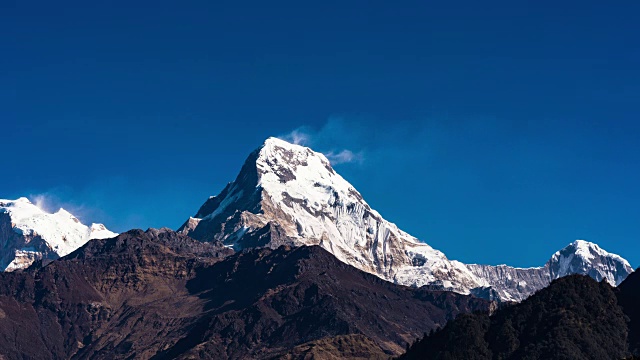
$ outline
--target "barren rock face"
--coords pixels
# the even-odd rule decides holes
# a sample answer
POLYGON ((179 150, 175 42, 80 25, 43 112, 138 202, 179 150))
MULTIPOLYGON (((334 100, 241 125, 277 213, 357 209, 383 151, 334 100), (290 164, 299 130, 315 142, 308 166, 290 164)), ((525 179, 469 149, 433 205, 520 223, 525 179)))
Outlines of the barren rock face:
POLYGON ((319 247, 290 247, 249 249, 238 254, 218 242, 200 242, 169 230, 133 230, 111 239, 94 240, 65 257, 43 266, 36 265, 22 272, 0 273, 0 354, 8 358, 52 359, 242 359, 305 358, 306 354, 345 354, 346 358, 384 358, 400 354, 407 343, 462 313, 491 310, 493 303, 482 299, 446 292, 408 288, 387 282, 343 263, 319 247))
POLYGON ((392 282, 417 287, 423 286, 507 301, 520 301, 548 284, 552 279, 572 273, 590 274, 596 278, 615 279, 616 284, 632 271, 624 259, 606 253, 600 253, 600 263, 584 262, 567 268, 554 265, 566 256, 562 256, 542 268, 520 269, 504 266, 467 265, 449 259, 441 252, 420 241, 386 220, 368 205, 359 192, 333 169, 325 156, 308 148, 291 144, 275 138, 271 138, 249 156, 235 181, 227 185, 220 194, 207 200, 194 217, 186 221, 179 231, 202 241, 219 240, 236 249, 259 246, 275 248, 281 245, 320 245, 343 262, 392 282))

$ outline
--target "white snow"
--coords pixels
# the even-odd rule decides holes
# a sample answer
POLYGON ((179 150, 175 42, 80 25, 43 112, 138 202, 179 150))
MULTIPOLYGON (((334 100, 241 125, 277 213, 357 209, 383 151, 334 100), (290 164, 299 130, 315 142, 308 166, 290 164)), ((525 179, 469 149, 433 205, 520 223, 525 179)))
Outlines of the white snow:
POLYGON ((269 192, 275 202, 283 202, 283 193, 288 193, 291 197, 305 201, 306 205, 314 209, 321 210, 325 205, 340 203, 359 203, 364 206, 368 206, 364 200, 359 200, 354 196, 357 192, 349 183, 336 173, 332 173, 329 161, 323 154, 314 152, 307 148, 297 145, 290 144, 277 138, 269 138, 262 149, 257 161, 258 169, 267 172, 261 176, 259 185, 269 192), (289 170, 295 175, 295 179, 286 182, 282 182, 278 173, 284 170, 289 170), (290 158, 284 158, 282 149, 294 155, 290 158), (339 194, 339 199, 335 198, 335 193, 339 194))
POLYGON ((332 169, 326 156, 303 146, 295 145, 276 138, 269 138, 261 149, 256 165, 261 173, 259 184, 275 204, 290 203, 290 206, 281 206, 282 210, 294 219, 299 226, 296 232, 289 235, 308 245, 320 244, 341 260, 354 266, 400 284, 419 286, 450 277, 453 281, 443 281, 444 286, 467 294, 469 288, 482 285, 483 281, 471 273, 463 263, 448 260, 443 253, 401 230, 394 224, 383 219, 379 213, 371 208, 354 187, 332 169), (424 265, 416 266, 410 263, 402 263, 402 257, 404 261, 418 258, 424 261, 424 265), (295 178, 282 181, 285 173, 292 173, 295 178))
POLYGON ((601 248, 598 244, 584 240, 576 240, 568 246, 576 248, 575 255, 581 256, 585 261, 589 261, 595 258, 595 255, 603 257, 607 257, 619 262, 623 263, 626 267, 631 267, 627 260, 616 254, 608 252, 601 248))
MULTIPOLYGON (((30 239, 37 236, 41 238, 55 254, 61 257, 70 253, 83 245, 91 239, 97 239, 114 237, 118 235, 108 230, 101 224, 84 225, 70 213, 62 208, 52 214, 44 211, 32 203, 26 198, 22 197, 16 200, 0 200, 0 213, 5 213, 10 216, 12 228, 15 233, 30 239)), ((31 248, 7 249, 16 252, 16 256, 37 252, 31 248)), ((0 239, 5 246, 8 239, 0 239)), ((9 265, 8 271, 17 265, 9 265)))
POLYGON ((571 264, 575 255, 576 254, 571 254, 567 257, 559 257, 559 269, 558 274, 564 275, 569 273, 570 267, 571 264))
POLYGON ((597 244, 584 240, 575 240, 565 248, 555 253, 550 262, 557 262, 558 266, 558 272, 556 277, 560 277, 575 273, 586 273, 592 270, 596 272, 602 278, 614 286, 618 285, 624 280, 625 276, 621 273, 617 275, 618 265, 623 268, 630 274, 633 270, 628 261, 616 254, 610 253, 601 248, 597 244))
POLYGON ((240 190, 236 192, 234 187, 233 186, 230 190, 230 194, 234 194, 231 196, 229 196, 225 198, 215 211, 207 216, 203 219, 211 219, 221 213, 231 204, 241 197, 243 192, 244 191, 240 190))
POLYGON ((571 245, 575 247, 575 254, 582 257, 586 261, 594 259, 594 255, 591 252, 591 248, 598 253, 600 249, 597 245, 588 242, 584 240, 575 240, 571 245))

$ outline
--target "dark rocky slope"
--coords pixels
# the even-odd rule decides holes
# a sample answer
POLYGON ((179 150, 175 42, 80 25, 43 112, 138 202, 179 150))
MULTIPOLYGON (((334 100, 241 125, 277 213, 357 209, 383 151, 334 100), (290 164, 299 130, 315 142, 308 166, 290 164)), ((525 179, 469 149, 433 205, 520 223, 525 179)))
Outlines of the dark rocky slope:
POLYGON ((125 357, 131 354, 145 358, 178 340, 192 321, 200 314, 202 302, 185 291, 179 291, 195 273, 195 268, 218 261, 233 252, 217 244, 204 244, 169 231, 150 230, 146 232, 134 230, 113 239, 92 241, 61 260, 54 261, 44 267, 33 266, 22 273, 0 273, 0 354, 9 359, 48 359, 125 357))
POLYGON ((441 326, 459 314, 477 310, 488 311, 492 302, 452 293, 409 288, 392 284, 343 263, 319 247, 256 249, 234 254, 219 243, 202 243, 168 230, 134 230, 112 239, 92 241, 68 256, 45 265, 37 264, 22 272, 0 274, 0 355, 7 359, 92 359, 245 358, 324 359, 343 352, 346 358, 377 358, 400 353, 406 343, 435 327, 441 326))
POLYGON ((599 283, 587 276, 574 275, 554 281, 549 287, 540 291, 522 303, 501 310, 492 316, 477 314, 460 316, 443 328, 415 343, 401 359, 407 360, 418 359, 623 359, 638 354, 640 315, 638 308, 640 301, 640 278, 636 271, 616 289, 604 282, 599 283))
POLYGON ((274 357, 272 360, 331 360, 340 359, 363 360, 390 360, 389 355, 383 352, 378 345, 365 336, 353 334, 351 335, 343 335, 330 338, 325 338, 300 345, 288 351, 286 354, 274 357))
POLYGON ((619 303, 625 313, 629 318, 629 347, 631 351, 636 357, 640 358, 640 272, 635 270, 618 288, 619 290, 618 295, 619 303))
POLYGON ((196 277, 187 284, 188 290, 206 301, 205 312, 199 322, 183 340, 161 355, 166 357, 211 358, 259 358, 287 354, 289 350, 304 343, 329 338, 324 343, 335 343, 335 338, 342 335, 361 334, 378 348, 369 347, 370 355, 384 350, 388 354, 397 354, 412 338, 412 334, 419 334, 441 325, 461 313, 489 309, 491 302, 447 292, 439 292, 409 288, 392 284, 342 263, 321 247, 309 247, 248 250, 228 258, 213 266, 201 269, 196 277))

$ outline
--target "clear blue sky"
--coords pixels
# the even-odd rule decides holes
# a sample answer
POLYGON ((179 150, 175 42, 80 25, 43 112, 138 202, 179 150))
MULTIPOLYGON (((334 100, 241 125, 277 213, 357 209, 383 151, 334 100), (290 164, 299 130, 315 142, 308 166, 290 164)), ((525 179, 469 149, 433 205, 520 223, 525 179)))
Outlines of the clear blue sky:
POLYGON ((282 135, 302 127, 314 149, 327 152, 347 149, 359 155, 360 160, 335 166, 383 215, 453 258, 468 262, 530 266, 542 264, 555 251, 578 237, 593 241, 640 266, 640 24, 640 2, 570 1, 566 2, 390 1, 255 2, 233 1, 66 2, 5 0, 0 3, 0 119, 2 139, 0 197, 45 196, 48 207, 64 206, 79 213, 83 221, 99 221, 120 232, 133 227, 177 227, 207 199, 234 178, 246 156, 267 137, 282 135))

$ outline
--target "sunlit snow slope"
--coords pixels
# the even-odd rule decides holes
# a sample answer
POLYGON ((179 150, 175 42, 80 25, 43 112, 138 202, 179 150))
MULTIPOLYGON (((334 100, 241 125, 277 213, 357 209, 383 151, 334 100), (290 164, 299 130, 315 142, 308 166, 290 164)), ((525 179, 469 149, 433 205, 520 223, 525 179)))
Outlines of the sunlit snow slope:
POLYGON ((27 267, 37 260, 42 259, 54 259, 67 255, 81 246, 91 239, 109 238, 118 235, 106 229, 103 224, 93 224, 89 227, 83 224, 71 214, 62 208, 51 215, 33 204, 26 198, 20 198, 16 200, 0 200, 0 269, 6 271, 10 271, 27 267))

